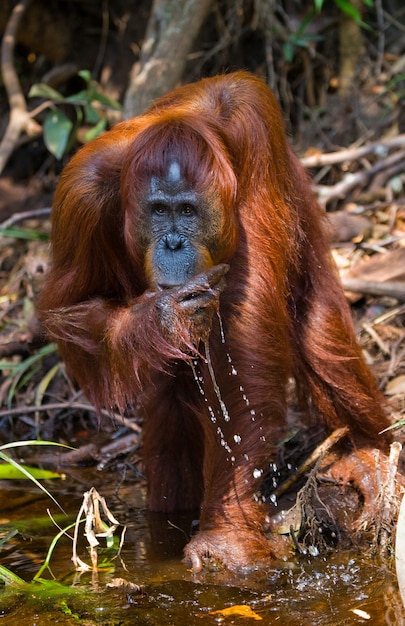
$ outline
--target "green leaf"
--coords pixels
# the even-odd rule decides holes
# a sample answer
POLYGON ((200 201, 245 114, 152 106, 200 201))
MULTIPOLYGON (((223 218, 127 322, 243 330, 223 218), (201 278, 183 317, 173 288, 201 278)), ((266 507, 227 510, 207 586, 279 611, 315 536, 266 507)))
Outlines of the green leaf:
POLYGON ((294 55, 294 48, 292 44, 288 41, 284 44, 283 49, 283 56, 285 61, 289 63, 292 62, 294 55))
MULTIPOLYGON (((47 344, 39 349, 36 353, 19 363, 15 369, 11 372, 10 377, 13 379, 8 392, 8 406, 10 407, 16 390, 22 378, 26 373, 46 356, 56 351, 56 345, 51 343, 52 344, 47 344)), ((5 447, 0 447, 1 450, 5 447)))
POLYGON ((314 0, 314 7, 316 12, 319 13, 321 12, 323 6, 324 0, 314 0))
POLYGON ((30 97, 39 97, 52 100, 59 101, 63 101, 64 97, 61 93, 55 90, 47 84, 43 83, 33 84, 30 89, 28 95, 30 97))
POLYGON ((100 118, 99 114, 92 104, 89 103, 85 105, 85 121, 90 124, 96 124, 99 122, 100 118))
MULTIPOLYGON (((75 449, 71 447, 71 446, 57 442, 53 442, 49 441, 34 439, 36 440, 24 440, 7 443, 0 446, 0 452, 6 449, 11 449, 24 447, 31 446, 55 446, 70 449, 70 450, 75 449)), ((7 462, 8 462, 8 457, 6 458, 7 462)))
POLYGON ((359 22, 361 22, 361 16, 360 14, 354 6, 347 0, 335 0, 336 5, 344 12, 351 17, 354 21, 359 22))
POLYGON ((0 579, 5 585, 18 586, 27 586, 27 583, 22 579, 0 564, 0 579))
POLYGON ((66 150, 73 124, 61 111, 56 110, 48 113, 43 126, 44 141, 47 148, 57 159, 61 159, 66 150))
POLYGON ((0 480, 16 480, 27 479, 27 471, 31 477, 41 480, 46 479, 61 478, 61 475, 52 471, 28 466, 21 464, 17 467, 10 465, 7 460, 7 463, 0 464, 0 480))
POLYGON ((28 240, 32 240, 47 241, 50 239, 48 234, 26 229, 12 227, 14 228, 10 228, 0 229, 0 236, 13 238, 17 239, 28 240))
POLYGON ((43 398, 50 383, 62 367, 62 363, 58 362, 49 370, 45 374, 40 381, 37 387, 35 394, 35 404, 39 406, 42 404, 43 398))
POLYGON ((31 471, 26 470, 24 466, 17 462, 12 458, 0 451, 0 458, 8 464, 19 470, 25 477, 25 478, 30 480, 40 489, 50 497, 55 504, 63 511, 62 507, 60 505, 50 492, 40 483, 38 481, 30 472, 31 471))
POLYGON ((82 106, 90 101, 90 98, 88 90, 82 90, 78 92, 67 97, 66 96, 65 102, 71 104, 75 104, 81 106, 82 106))
POLYGON ((122 108, 120 103, 117 101, 95 90, 91 93, 91 100, 95 100, 107 107, 119 110, 122 108))
POLYGON ((105 130, 106 124, 107 123, 106 119, 100 119, 96 125, 84 134, 84 139, 86 142, 98 136, 105 130))
POLYGON ((19 364, 14 362, 4 361, 0 361, 0 371, 6 371, 15 372, 19 364))
POLYGON ((79 76, 88 84, 90 83, 91 79, 91 73, 89 70, 83 69, 78 72, 78 76, 79 76))

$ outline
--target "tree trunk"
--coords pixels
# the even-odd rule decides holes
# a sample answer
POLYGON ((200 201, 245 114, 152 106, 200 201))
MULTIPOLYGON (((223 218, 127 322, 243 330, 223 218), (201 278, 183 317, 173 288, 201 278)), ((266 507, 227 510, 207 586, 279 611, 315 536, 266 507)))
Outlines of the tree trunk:
MULTIPOLYGON (((363 45, 361 26, 348 14, 342 11, 340 18, 339 38, 340 58, 339 85, 339 95, 343 101, 349 101, 353 95, 353 91, 357 89, 356 80, 358 77, 363 45)), ((361 16, 363 5, 362 0, 352 0, 352 4, 361 16)))
POLYGON ((181 79, 189 52, 212 3, 212 0, 176 0, 168 2, 167 0, 154 0, 138 68, 127 89, 124 100, 124 117, 128 118, 140 114, 158 97, 169 91, 177 85, 181 79))

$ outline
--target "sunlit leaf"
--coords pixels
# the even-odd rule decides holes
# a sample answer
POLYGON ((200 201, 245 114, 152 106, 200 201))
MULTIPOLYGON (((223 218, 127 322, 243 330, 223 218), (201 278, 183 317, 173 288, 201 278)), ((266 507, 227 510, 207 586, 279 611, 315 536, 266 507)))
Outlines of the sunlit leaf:
POLYGON ((40 489, 50 497, 55 504, 63 511, 62 507, 59 504, 55 498, 49 492, 43 485, 41 485, 35 477, 31 475, 29 471, 25 469, 22 465, 6 455, 2 452, 0 452, 0 458, 7 463, 21 471, 25 478, 30 480, 40 489))
POLYGON ((24 586, 28 584, 24 580, 19 577, 6 568, 0 564, 0 579, 5 585, 18 586, 24 586))
POLYGON ((82 90, 78 92, 67 97, 66 96, 65 102, 71 104, 83 105, 88 102, 89 102, 89 95, 87 90, 82 90))
POLYGON ((361 19, 361 15, 357 9, 353 6, 349 0, 334 0, 336 5, 345 13, 364 29, 371 30, 371 27, 361 19))
POLYGON ((85 69, 78 71, 78 76, 80 76, 87 84, 90 83, 91 79, 91 73, 89 70, 85 69))
POLYGON ((20 441, 16 441, 0 445, 0 452, 9 449, 22 447, 33 446, 54 446, 66 448, 71 450, 75 449, 70 446, 61 443, 42 440, 24 440, 20 441))
POLYGON ((39 83, 33 85, 30 89, 28 95, 30 97, 38 97, 52 100, 57 101, 63 101, 64 97, 61 93, 57 91, 48 85, 44 83, 39 83))
POLYGON ((109 108, 111 108, 119 110, 122 108, 120 103, 117 101, 99 92, 94 90, 91 95, 93 95, 91 99, 99 102, 105 106, 109 108))
POLYGON ((349 0, 334 0, 337 6, 354 20, 356 21, 360 21, 361 19, 360 13, 358 11, 351 3, 349 0))
POLYGON ((73 125, 71 121, 65 114, 58 110, 54 110, 49 112, 45 120, 43 127, 44 141, 47 148, 57 159, 61 159, 66 150, 73 125))
POLYGON ((33 477, 37 479, 44 479, 61 478, 61 474, 56 473, 51 471, 19 464, 16 468, 7 461, 7 463, 0 464, 0 480, 16 480, 27 479, 27 472, 33 477), (22 467, 25 471, 25 474, 22 470, 22 467))
POLYGON ((24 240, 30 240, 49 241, 49 235, 36 231, 14 227, 10 228, 0 229, 0 236, 7 237, 24 240))
POLYGON ((100 119, 99 113, 91 103, 87 103, 85 106, 85 121, 90 124, 96 124, 100 119))
POLYGON ((246 605, 236 605, 223 609, 209 612, 212 615, 233 616, 239 616, 256 620, 262 620, 263 618, 253 611, 250 606, 246 605))
POLYGON ((84 138, 85 141, 89 141, 94 138, 98 136, 105 130, 106 126, 106 118, 105 120, 104 118, 99 120, 97 124, 88 131, 85 133, 84 138))

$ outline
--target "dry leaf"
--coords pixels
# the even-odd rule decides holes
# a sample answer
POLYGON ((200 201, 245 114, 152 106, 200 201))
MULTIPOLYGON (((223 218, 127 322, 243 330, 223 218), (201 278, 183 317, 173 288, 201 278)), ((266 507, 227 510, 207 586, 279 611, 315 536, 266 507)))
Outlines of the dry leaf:
POLYGON ((389 382, 386 387, 385 392, 388 395, 394 395, 398 394, 405 393, 405 375, 401 375, 396 377, 390 381, 389 382))
POLYGON ((250 606, 244 605, 236 605, 220 610, 210 612, 211 615, 218 615, 227 616, 236 615, 242 617, 251 618, 255 620, 262 620, 263 618, 253 611, 250 606))

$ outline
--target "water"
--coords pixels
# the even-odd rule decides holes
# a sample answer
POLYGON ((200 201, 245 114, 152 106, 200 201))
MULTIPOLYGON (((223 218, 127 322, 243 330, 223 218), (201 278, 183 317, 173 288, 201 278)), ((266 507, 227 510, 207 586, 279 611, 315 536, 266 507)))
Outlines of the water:
MULTIPOLYGON (((38 583, 23 588, 0 586, 0 621, 9 626, 87 625, 122 626, 139 625, 180 626, 260 623, 264 625, 279 624, 286 626, 347 626, 363 624, 399 626, 405 623, 405 612, 401 602, 394 573, 390 567, 368 558, 359 550, 332 551, 316 556, 298 557, 269 569, 257 571, 241 578, 224 571, 203 572, 195 575, 181 563, 182 549, 192 521, 180 516, 147 515, 144 504, 145 489, 143 483, 125 484, 115 493, 117 486, 108 474, 91 470, 81 470, 76 476, 46 484, 68 514, 66 518, 48 498, 27 482, 13 483, 0 482, 1 525, 0 538, 18 528, 0 548, 1 564, 29 583, 42 565, 48 549, 58 530, 49 519, 45 510, 50 509, 60 527, 75 519, 81 505, 83 492, 95 485, 116 518, 127 526, 119 557, 107 558, 108 566, 95 573, 75 573, 72 561, 72 540, 64 536, 58 543, 50 561, 50 570, 43 572, 43 578, 55 581, 50 587, 38 583)), ((90 562, 81 530, 79 534, 79 552, 81 559, 90 562)))

